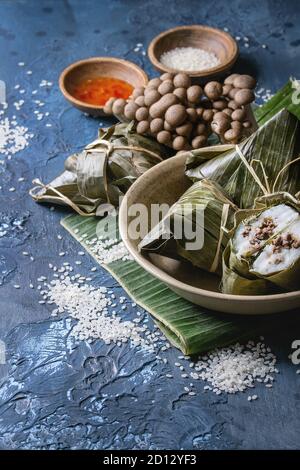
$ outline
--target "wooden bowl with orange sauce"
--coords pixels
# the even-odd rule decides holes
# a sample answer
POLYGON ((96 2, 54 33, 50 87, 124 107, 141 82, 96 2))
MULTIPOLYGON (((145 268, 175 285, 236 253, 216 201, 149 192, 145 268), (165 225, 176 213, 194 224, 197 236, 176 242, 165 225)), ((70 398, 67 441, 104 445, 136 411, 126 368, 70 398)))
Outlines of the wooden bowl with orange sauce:
POLYGON ((104 109, 104 104, 109 97, 109 92, 115 93, 116 97, 128 98, 135 87, 145 86, 148 82, 148 78, 145 72, 134 63, 121 59, 110 57, 93 57, 76 62, 68 66, 61 74, 59 80, 60 89, 64 96, 73 106, 86 113, 95 117, 100 116, 105 116, 104 109))

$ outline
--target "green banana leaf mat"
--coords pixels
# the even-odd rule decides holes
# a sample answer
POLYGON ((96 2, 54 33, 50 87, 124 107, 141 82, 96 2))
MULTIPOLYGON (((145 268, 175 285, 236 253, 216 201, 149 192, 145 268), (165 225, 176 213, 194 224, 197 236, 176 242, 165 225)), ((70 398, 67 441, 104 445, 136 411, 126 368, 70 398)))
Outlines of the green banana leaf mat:
MULTIPOLYGON (((190 355, 197 354, 266 332, 282 327, 282 315, 273 315, 272 319, 268 316, 241 317, 233 315, 226 315, 204 309, 181 298, 161 282, 149 274, 134 261, 115 261, 107 265, 102 265, 120 284, 134 301, 151 314, 170 342, 177 347, 185 354, 190 355)), ((86 242, 98 237, 116 237, 115 233, 109 233, 109 227, 115 227, 113 221, 108 219, 115 216, 109 216, 103 219, 82 217, 78 215, 69 215, 61 221, 62 226, 99 262, 95 255, 90 251, 89 246, 86 242)), ((296 92, 291 81, 268 102, 254 111, 259 125, 264 123, 280 110, 286 108, 300 119, 300 105, 292 101, 292 96, 296 92)), ((293 321, 295 315, 292 311, 291 315, 284 314, 285 327, 287 320, 293 321)))

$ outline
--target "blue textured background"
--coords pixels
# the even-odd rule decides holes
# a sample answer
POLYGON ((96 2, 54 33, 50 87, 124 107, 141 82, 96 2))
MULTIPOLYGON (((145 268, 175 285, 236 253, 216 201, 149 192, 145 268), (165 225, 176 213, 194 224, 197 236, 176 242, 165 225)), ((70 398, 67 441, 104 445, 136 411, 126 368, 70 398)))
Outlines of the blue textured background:
MULTIPOLYGON (((75 261, 79 246, 58 224, 64 212, 37 205, 27 195, 34 176, 49 181, 62 169, 65 157, 96 137, 99 121, 85 116, 68 105, 60 94, 57 84, 58 75, 64 67, 77 59, 95 55, 110 55, 128 58, 141 66, 151 75, 155 75, 145 55, 133 50, 138 42, 147 46, 152 37, 163 30, 178 25, 203 23, 228 29, 234 36, 249 37, 249 48, 240 40, 241 55, 236 69, 255 73, 261 86, 276 91, 291 75, 300 78, 300 6, 298 0, 210 1, 164 1, 30 0, 0 0, 0 79, 6 82, 8 91, 9 117, 16 113, 19 123, 27 126, 35 135, 27 149, 0 164, 0 222, 23 218, 23 231, 12 228, 0 240, 0 338, 6 342, 7 363, 0 366, 0 447, 5 448, 112 448, 133 449, 137 448, 266 449, 299 449, 300 424, 299 415, 300 404, 299 377, 288 359, 292 339, 300 336, 297 331, 282 332, 282 338, 265 338, 278 356, 280 373, 272 390, 257 387, 258 401, 248 404, 246 394, 217 397, 203 392, 203 383, 197 383, 197 397, 189 397, 182 391, 185 384, 173 365, 179 352, 173 349, 168 351, 169 364, 158 363, 153 355, 146 355, 127 346, 120 350, 99 343, 74 345, 68 335, 71 325, 70 319, 49 320, 50 306, 38 305, 39 293, 29 288, 29 281, 48 273, 47 263, 60 264, 59 250, 68 253, 64 260, 75 261), (38 88, 40 93, 35 97, 46 103, 41 112, 50 111, 50 117, 37 122, 31 91, 38 88), (42 79, 54 81, 52 89, 39 89, 38 85, 42 79), (26 102, 19 112, 14 113, 13 102, 21 97, 26 102), (165 373, 175 373, 175 379, 171 383, 164 378, 165 373), (21 254, 24 249, 34 255, 34 262, 21 254), (26 90, 22 97, 14 87, 17 83, 26 90), (17 67, 20 61, 26 62, 25 68, 17 67), (12 186, 17 188, 16 193, 7 191, 12 186), (18 183, 19 176, 24 176, 26 181, 18 183), (15 290, 13 284, 21 284, 21 289, 15 290), (33 71, 32 76, 25 73, 29 69, 33 71), (62 241, 56 237, 59 233, 63 235, 62 241), (44 125, 51 122, 51 129, 44 125)), ((118 296, 123 291, 108 274, 99 270, 93 276, 93 283, 112 287, 118 296)), ((87 274, 93 263, 86 255, 80 273, 87 274)), ((132 315, 129 301, 126 316, 132 315)))

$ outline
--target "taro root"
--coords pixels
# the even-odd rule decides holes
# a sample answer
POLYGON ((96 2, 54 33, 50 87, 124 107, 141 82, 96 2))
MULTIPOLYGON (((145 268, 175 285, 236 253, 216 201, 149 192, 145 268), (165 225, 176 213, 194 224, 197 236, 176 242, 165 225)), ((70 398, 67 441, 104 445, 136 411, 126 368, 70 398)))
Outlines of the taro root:
POLYGON ((168 131, 173 131, 174 127, 175 126, 171 126, 167 121, 164 121, 164 129, 168 131))
POLYGON ((230 100, 228 103, 228 107, 234 110, 238 109, 239 107, 239 105, 234 101, 236 100, 230 100))
POLYGON ((115 98, 113 97, 109 99, 106 103, 104 107, 104 113, 109 115, 113 114, 113 112, 112 107, 115 100, 115 98))
POLYGON ((160 78, 157 77, 157 78, 152 79, 148 82, 147 87, 147 88, 151 89, 149 88, 152 88, 156 89, 160 86, 161 82, 160 78))
POLYGON ((201 136, 196 136, 192 141, 192 148, 195 149, 203 147, 206 145, 207 141, 206 137, 203 135, 199 135, 201 136))
POLYGON ((161 97, 159 101, 153 104, 150 108, 149 112, 151 117, 153 118, 160 117, 164 116, 165 113, 168 109, 170 107, 178 102, 178 98, 174 95, 171 93, 169 93, 161 97))
POLYGON ((233 86, 236 88, 247 89, 251 89, 255 88, 256 84, 256 81, 252 76, 248 75, 240 75, 236 77, 233 82, 233 86))
POLYGON ((231 116, 233 121, 243 121, 245 119, 246 115, 246 110, 244 109, 237 109, 233 111, 231 116))
POLYGON ((166 121, 172 126, 176 127, 181 125, 186 119, 187 117, 186 108, 181 104, 176 104, 174 105, 169 107, 169 108, 166 112, 165 117, 166 121))
POLYGON ((164 122, 162 118, 156 118, 152 120, 150 124, 150 129, 153 134, 156 134, 162 130, 163 130, 164 126, 164 122))
POLYGON ((223 96, 227 96, 228 95, 230 91, 233 87, 232 85, 224 85, 223 88, 222 94, 223 96))
POLYGON ((166 145, 170 144, 171 140, 171 133, 165 130, 161 130, 157 135, 157 141, 162 144, 166 145))
POLYGON ((142 87, 138 87, 136 88, 135 88, 132 94, 132 98, 135 99, 139 97, 139 96, 143 96, 144 94, 145 89, 142 87))
POLYGON ((255 96, 252 90, 248 89, 240 89, 242 90, 238 90, 234 97, 234 100, 239 106, 242 105, 250 104, 255 98, 255 96))
POLYGON ((118 115, 123 115, 125 106, 126 105, 126 101, 124 99, 118 98, 120 99, 117 99, 113 102, 112 107, 113 114, 118 115))
POLYGON ((201 107, 197 108, 196 107, 196 111, 195 109, 198 118, 202 118, 203 113, 205 109, 201 107))
POLYGON ((148 108, 144 107, 140 107, 136 112, 135 117, 137 121, 143 121, 148 119, 149 113, 148 108))
POLYGON ((224 137, 227 142, 237 143, 239 139, 241 136, 241 132, 236 129, 230 129, 225 132, 224 137))
POLYGON ((186 94, 187 92, 187 100, 191 103, 195 103, 199 102, 200 99, 203 93, 203 92, 202 88, 198 85, 194 85, 187 88, 186 94))
POLYGON ((207 128, 205 124, 203 123, 198 123, 194 131, 194 135, 196 136, 205 135, 207 134, 207 128))
POLYGON ((173 82, 170 80, 166 80, 161 83, 161 84, 158 88, 158 92, 162 95, 164 95, 173 91, 174 87, 173 82))
POLYGON ((176 74, 173 80, 173 83, 176 89, 182 87, 187 88, 191 85, 191 81, 188 75, 182 72, 183 73, 180 73, 176 74))
POLYGON ((173 146, 174 150, 181 150, 185 149, 188 143, 186 138, 182 136, 177 136, 173 141, 173 146))
POLYGON ((144 101, 145 105, 149 107, 160 99, 160 96, 159 92, 155 89, 146 90, 148 89, 145 90, 145 94, 144 101))
POLYGON ((198 114, 196 109, 192 108, 187 108, 186 110, 188 117, 188 118, 192 123, 196 122, 198 118, 198 114))
POLYGON ((137 133, 142 134, 144 134, 148 132, 149 128, 149 122, 146 120, 142 120, 144 121, 141 121, 137 124, 136 129, 137 133))
POLYGON ((145 97, 143 96, 139 96, 135 99, 135 103, 140 107, 146 106, 145 105, 145 97))
POLYGON ((133 101, 129 101, 126 105, 124 109, 124 114, 127 119, 131 120, 135 119, 135 115, 137 110, 138 110, 138 105, 133 101))
POLYGON ((229 108, 227 108, 223 110, 221 111, 230 117, 231 115, 232 117, 233 110, 229 108))
POLYGON ((232 121, 231 124, 231 128, 236 130, 240 132, 242 131, 243 125, 240 121, 232 121))
POLYGON ((220 112, 215 114, 214 118, 211 124, 211 127, 212 131, 219 135, 223 135, 230 127, 230 117, 226 114, 222 112, 220 112))
POLYGON ((234 88, 233 88, 229 91, 228 96, 230 99, 234 99, 236 94, 239 90, 240 89, 234 88))
POLYGON ((227 103, 226 99, 219 99, 221 100, 214 101, 212 105, 214 109, 222 111, 223 109, 227 108, 228 102, 227 103))
POLYGON ((176 133, 181 136, 189 137, 192 131, 193 127, 192 123, 188 122, 187 122, 176 128, 176 133))
POLYGON ((216 81, 211 81, 206 84, 204 88, 205 95, 211 100, 218 100, 222 95, 223 89, 222 84, 216 81))
POLYGON ((235 73, 227 77, 224 81, 224 85, 233 85, 234 80, 238 77, 239 77, 239 74, 235 73))
POLYGON ((179 88, 175 88, 175 90, 173 92, 174 95, 178 97, 178 99, 182 102, 186 102, 187 92, 186 88, 182 87, 179 88))
POLYGON ((174 75, 170 73, 166 73, 162 74, 160 78, 162 81, 167 80, 173 80, 174 75))

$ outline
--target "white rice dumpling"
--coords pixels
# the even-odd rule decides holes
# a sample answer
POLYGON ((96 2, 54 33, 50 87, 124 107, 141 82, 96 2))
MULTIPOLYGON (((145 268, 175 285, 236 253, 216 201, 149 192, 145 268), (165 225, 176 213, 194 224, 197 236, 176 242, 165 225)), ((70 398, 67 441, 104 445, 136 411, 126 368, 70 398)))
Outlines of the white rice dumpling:
POLYGON ((238 259, 247 258, 253 255, 273 236, 278 233, 291 222, 297 219, 298 213, 295 209, 285 204, 278 204, 280 205, 273 206, 260 213, 257 217, 253 217, 248 220, 243 221, 238 227, 232 240, 233 250, 238 259))
MULTIPOLYGON (((274 204, 266 209, 258 211, 256 215, 246 216, 247 211, 241 211, 236 214, 236 221, 243 217, 245 217, 237 226, 223 257, 223 271, 222 290, 227 293, 236 294, 243 292, 250 294, 254 286, 252 295, 274 292, 274 289, 292 291, 300 288, 300 218, 299 203, 294 202, 286 203, 286 199, 294 199, 286 195, 277 195, 282 202, 274 204), (264 280, 264 284, 256 282, 264 280), (257 286, 260 291, 255 291, 257 286)), ((272 200, 272 195, 269 200, 272 200)))

